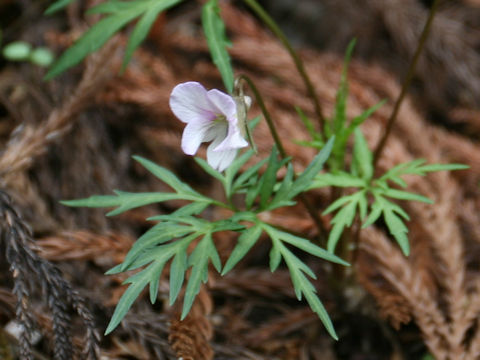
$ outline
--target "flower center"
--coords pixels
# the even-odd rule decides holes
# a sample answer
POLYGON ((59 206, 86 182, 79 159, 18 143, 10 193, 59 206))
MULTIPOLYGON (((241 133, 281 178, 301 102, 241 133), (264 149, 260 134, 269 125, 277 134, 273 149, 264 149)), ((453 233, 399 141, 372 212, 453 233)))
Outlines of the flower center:
POLYGON ((227 119, 225 115, 221 114, 216 114, 216 116, 214 120, 215 123, 218 124, 227 122, 227 119))

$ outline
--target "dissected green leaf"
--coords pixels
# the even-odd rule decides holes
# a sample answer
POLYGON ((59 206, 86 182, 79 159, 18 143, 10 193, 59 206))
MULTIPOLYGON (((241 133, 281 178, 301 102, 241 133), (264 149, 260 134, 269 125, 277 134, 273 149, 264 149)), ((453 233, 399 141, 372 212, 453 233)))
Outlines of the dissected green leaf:
POLYGON ((322 214, 322 215, 326 215, 334 211, 343 206, 343 205, 352 201, 356 193, 355 194, 347 195, 344 196, 339 198, 327 207, 322 214))
POLYGON ((287 206, 291 206, 295 204, 295 202, 290 200, 292 197, 292 187, 294 174, 293 165, 290 163, 288 163, 287 168, 287 172, 278 189, 275 193, 275 195, 273 199, 269 205, 265 210, 272 210, 281 207, 287 206))
POLYGON ((149 282, 149 278, 145 277, 141 277, 141 281, 133 281, 134 277, 139 278, 143 275, 143 271, 135 275, 129 279, 132 283, 123 294, 118 303, 115 309, 114 313, 106 330, 104 335, 107 335, 113 331, 118 325, 131 307, 134 301, 137 299, 141 292, 149 282))
POLYGON ((335 110, 333 120, 333 130, 334 134, 338 137, 345 126, 346 118, 346 102, 348 95, 348 85, 347 76, 348 68, 351 57, 356 41, 354 38, 349 44, 347 48, 344 60, 341 76, 339 88, 337 92, 335 106, 335 110))
POLYGON ((348 139, 348 138, 355 130, 357 128, 368 118, 382 106, 386 103, 386 98, 363 112, 361 115, 355 117, 347 128, 344 136, 348 139))
POLYGON ((405 256, 409 255, 410 250, 408 238, 406 234, 408 233, 408 229, 400 218, 392 211, 386 210, 388 211, 384 211, 384 215, 385 221, 390 232, 394 237, 397 241, 405 256))
POLYGON ((327 214, 341 208, 332 219, 331 222, 333 226, 329 234, 327 242, 327 247, 328 251, 333 253, 338 242, 343 232, 345 227, 350 227, 352 224, 355 217, 357 206, 358 208, 360 217, 364 217, 366 213, 367 200, 366 197, 366 190, 364 189, 353 194, 344 196, 338 199, 325 210, 323 214, 327 214))
MULTIPOLYGON (((326 311, 316 293, 315 288, 305 275, 306 274, 314 278, 316 277, 309 267, 291 252, 274 233, 270 234, 272 241, 272 249, 270 253, 270 267, 272 271, 278 267, 282 256, 289 270, 291 278, 297 298, 301 300, 303 293, 312 310, 317 313, 322 322, 329 333, 333 338, 338 339, 332 323, 326 311)), ((269 227, 265 228, 266 232, 269 227)))
POLYGON ((233 163, 226 169, 225 174, 224 181, 225 193, 228 200, 231 196, 234 190, 234 186, 233 181, 238 172, 255 153, 255 150, 249 149, 244 153, 235 159, 233 163))
POLYGON ((424 196, 418 194, 389 188, 383 192, 386 196, 397 199, 414 201, 418 201, 430 204, 431 204, 435 203, 430 199, 424 196))
POLYGON ((155 290, 158 277, 162 270, 166 262, 171 256, 174 251, 174 246, 170 245, 170 246, 165 246, 165 251, 167 247, 171 251, 166 251, 156 254, 156 260, 145 269, 127 279, 124 283, 127 284, 131 284, 129 286, 120 299, 115 309, 114 313, 106 330, 105 335, 109 334, 111 332, 117 327, 141 292, 148 284, 154 282, 151 285, 155 290))
MULTIPOLYGON (((203 212, 209 205, 209 203, 205 202, 195 202, 188 204, 178 209, 174 212, 175 215, 184 216, 188 216, 197 215, 203 212)), ((151 221, 151 218, 147 219, 151 221)))
POLYGON ((374 202, 371 207, 371 211, 361 228, 365 228, 375 223, 382 214, 383 209, 381 205, 377 202, 374 202))
POLYGON ((207 173, 218 180, 223 184, 225 184, 225 177, 218 171, 214 169, 204 160, 198 157, 193 158, 199 166, 207 173))
POLYGON ((368 180, 372 178, 373 174, 373 155, 369 148, 365 138, 363 134, 358 127, 354 132, 354 136, 355 140, 353 152, 353 161, 358 172, 361 178, 368 180))
POLYGON ((221 262, 216 248, 214 244, 210 233, 207 233, 197 245, 195 249, 189 257, 188 261, 188 265, 192 267, 191 273, 185 293, 181 319, 182 320, 187 316, 200 289, 201 283, 206 283, 208 276, 208 264, 210 259, 215 268, 220 272, 221 268, 221 262))
POLYGON ((334 174, 328 173, 317 174, 311 183, 308 189, 312 189, 319 188, 328 186, 343 187, 354 187, 363 188, 367 186, 367 182, 363 179, 355 176, 351 174, 344 172, 339 172, 334 174))
POLYGON ((114 14, 122 11, 126 11, 130 10, 132 6, 135 6, 147 2, 151 0, 134 0, 138 2, 133 5, 131 1, 109 0, 110 1, 103 2, 92 7, 87 10, 86 13, 87 15, 104 14, 114 14))
POLYGON ((230 219, 226 219, 217 221, 211 223, 211 231, 214 232, 227 231, 225 230, 234 231, 240 231, 245 229, 245 226, 237 222, 230 219))
POLYGON ((463 170, 471 168, 470 167, 470 166, 462 164, 457 164, 453 163, 455 164, 430 164, 422 166, 421 166, 417 169, 422 173, 441 171, 463 170))
POLYGON ((335 139, 333 136, 328 141, 324 147, 315 157, 309 165, 301 175, 297 178, 292 186, 291 193, 291 198, 308 189, 311 184, 313 180, 322 169, 324 164, 330 155, 335 139))
POLYGON ((170 306, 173 305, 179 294, 183 284, 185 276, 185 273, 188 267, 187 259, 187 255, 186 251, 181 251, 176 254, 172 262, 170 269, 170 279, 169 283, 170 287, 169 296, 169 302, 170 306))
POLYGON ((310 254, 328 261, 344 265, 349 267, 349 264, 340 258, 316 245, 310 241, 304 238, 299 237, 284 231, 275 228, 269 225, 263 224, 263 227, 270 237, 278 239, 310 254))
POLYGON ((122 202, 118 208, 107 213, 107 216, 115 216, 120 214, 126 211, 139 207, 150 204, 172 200, 177 200, 182 199, 195 201, 197 198, 186 195, 185 196, 177 194, 171 193, 132 193, 115 190, 115 192, 122 202))
POLYGON ((260 236, 262 232, 262 227, 256 224, 244 231, 238 239, 237 244, 230 255, 222 271, 222 275, 224 275, 232 269, 248 252, 256 242, 260 236))
POLYGON ((308 118, 300 107, 296 106, 295 105, 295 109, 300 118, 312 139, 321 147, 325 146, 324 145, 322 138, 318 132, 316 131, 312 121, 308 118))
POLYGON ((234 193, 236 192, 244 186, 247 181, 253 177, 255 177, 262 166, 267 163, 268 159, 269 158, 265 158, 260 161, 248 169, 243 173, 236 178, 233 184, 232 188, 232 192, 234 193))
POLYGON ((82 199, 66 200, 61 200, 60 203, 67 206, 76 207, 103 208, 107 208, 119 206, 123 201, 116 195, 95 195, 87 198, 82 199))
POLYGON ((45 10, 44 15, 51 15, 61 10, 67 6, 75 0, 59 0, 55 1, 45 10))
POLYGON ((45 80, 49 80, 81 62, 86 56, 98 50, 116 33, 136 18, 142 16, 142 17, 134 30, 127 46, 125 65, 127 63, 135 49, 145 37, 159 12, 168 9, 182 0, 138 0, 121 2, 113 0, 106 3, 101 4, 92 9, 89 13, 97 13, 108 14, 95 24, 88 30, 70 47, 64 52, 52 66, 45 77, 45 80))
POLYGON ((190 186, 184 183, 169 170, 163 167, 158 165, 151 161, 143 158, 139 156, 131 156, 154 175, 179 193, 193 193, 198 194, 190 186))
POLYGON ((461 164, 425 164, 425 159, 417 159, 410 162, 400 164, 387 171, 384 175, 377 180, 382 181, 390 180, 398 184, 403 187, 406 187, 406 184, 404 180, 399 177, 408 174, 414 174, 422 176, 429 172, 442 171, 461 170, 468 169, 469 166, 461 164))
POLYGON ((134 29, 131 34, 128 41, 122 65, 122 71, 124 71, 130 61, 133 54, 136 49, 145 39, 158 16, 159 13, 165 9, 164 2, 157 2, 150 7, 140 18, 134 29))
POLYGON ((270 271, 273 272, 277 269, 280 264, 281 260, 281 254, 279 248, 275 242, 272 242, 272 247, 269 254, 270 262, 269 260, 270 271))
POLYGON ((273 193, 274 187, 276 183, 276 176, 277 172, 281 166, 281 164, 278 158, 278 151, 276 145, 272 149, 269 159, 267 168, 262 176, 260 180, 259 195, 260 193, 260 208, 264 208, 270 198, 271 194, 273 193))
POLYGON ((176 200, 180 199, 191 200, 197 200, 196 198, 189 196, 183 196, 172 193, 131 193, 115 190, 116 196, 109 195, 105 196, 94 196, 84 199, 60 201, 62 204, 74 207, 91 207, 95 208, 100 207, 117 207, 116 209, 107 213, 107 216, 114 216, 131 209, 158 202, 162 202, 170 200, 176 200))
POLYGON ((202 14, 202 24, 203 28, 214 64, 216 65, 222 77, 225 86, 229 94, 233 92, 234 77, 229 54, 228 53, 227 48, 230 44, 226 37, 224 24, 222 19, 220 16, 220 9, 218 5, 218 0, 210 0, 203 5, 202 14))
MULTIPOLYGON (((169 222, 170 223, 160 223, 151 228, 145 233, 132 245, 123 262, 121 268, 122 271, 130 270, 131 265, 142 253, 147 251, 158 245, 165 243, 175 238, 183 237, 191 233, 195 232, 195 229, 192 227, 169 222)), ((194 234, 191 240, 192 240, 199 235, 194 234)))
POLYGON ((143 7, 132 7, 132 8, 115 14, 102 19, 93 26, 86 32, 70 47, 64 52, 52 66, 45 77, 45 80, 49 80, 60 74, 69 68, 79 63, 88 55, 96 51, 101 47, 117 32, 131 21, 140 15, 144 11, 143 7))

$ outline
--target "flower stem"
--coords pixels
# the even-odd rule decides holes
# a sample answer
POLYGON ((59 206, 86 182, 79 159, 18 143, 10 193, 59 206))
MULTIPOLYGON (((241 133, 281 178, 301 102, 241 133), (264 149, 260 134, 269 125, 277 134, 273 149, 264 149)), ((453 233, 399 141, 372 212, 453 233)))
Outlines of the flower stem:
POLYGON ((292 58, 298 71, 304 82, 309 96, 313 102, 320 129, 319 130, 319 134, 323 139, 323 132, 325 128, 325 120, 320 103, 318 99, 314 85, 307 74, 303 62, 291 45, 287 38, 275 22, 255 0, 243 0, 267 26, 281 42, 292 58))
POLYGON ((286 158, 287 156, 285 149, 271 117, 266 107, 262 97, 259 92, 257 88, 253 82, 247 75, 242 74, 237 78, 246 82, 254 94, 256 100, 259 105, 263 115, 266 121, 274 141, 278 148, 280 154, 282 158, 286 158))
POLYGON ((376 148, 374 154, 374 159, 373 164, 375 168, 380 157, 383 151, 397 117, 398 112, 412 80, 418 60, 426 42, 435 15, 439 4, 439 0, 434 0, 434 1, 430 9, 429 15, 422 32, 414 55, 408 69, 407 74, 403 82, 401 92, 395 103, 394 108, 388 120, 384 136, 382 138, 376 148))
MULTIPOLYGON (((259 92, 252 80, 247 76, 242 74, 237 78, 240 80, 244 80, 248 85, 254 94, 256 100, 260 107, 276 145, 282 158, 287 158, 288 156, 278 133, 269 112, 266 107, 262 97, 259 92)), ((319 238, 321 245, 325 245, 325 240, 327 237, 327 232, 315 208, 308 200, 303 193, 299 193, 299 198, 305 207, 307 211, 316 225, 318 232, 319 238)))

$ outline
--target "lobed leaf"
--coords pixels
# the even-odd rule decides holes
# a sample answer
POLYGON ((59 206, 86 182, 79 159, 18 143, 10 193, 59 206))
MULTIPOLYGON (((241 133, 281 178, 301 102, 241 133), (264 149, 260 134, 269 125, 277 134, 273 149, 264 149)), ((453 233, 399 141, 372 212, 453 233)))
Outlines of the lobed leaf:
POLYGON ((383 191, 383 194, 389 197, 402 200, 406 200, 424 202, 424 203, 433 204, 434 202, 430 199, 424 196, 417 194, 405 191, 403 191, 395 189, 388 188, 387 190, 383 191))
POLYGON ((265 210, 272 210, 276 208, 286 206, 290 206, 295 204, 295 202, 288 200, 292 198, 292 188, 294 172, 292 163, 288 163, 287 168, 287 172, 278 189, 275 193, 275 195, 273 199, 269 205, 265 210))
POLYGON ((260 185, 259 189, 260 199, 260 208, 263 209, 267 203, 274 190, 274 186, 276 183, 276 176, 277 172, 280 168, 282 166, 282 162, 278 158, 278 151, 276 146, 273 146, 269 159, 267 168, 264 173, 260 179, 260 185))
POLYGON ((309 165, 301 175, 297 178, 292 186, 290 199, 302 192, 309 188, 313 180, 322 169, 324 164, 330 155, 335 139, 334 137, 331 137, 323 148, 315 157, 309 165))
POLYGON ((184 183, 170 171, 167 169, 139 156, 131 156, 139 163, 154 175, 173 189, 179 193, 197 194, 200 195, 188 185, 184 183))
POLYGON ((275 240, 272 237, 272 246, 271 250, 269 254, 270 262, 269 260, 270 271, 273 272, 277 269, 280 264, 281 260, 281 253, 279 249, 279 242, 275 240))
POLYGON ((361 115, 354 117, 352 121, 346 130, 345 135, 347 139, 355 130, 357 128, 368 118, 382 106, 386 103, 386 99, 384 99, 379 102, 363 112, 361 115))
POLYGON ((225 265, 221 274, 224 275, 232 269, 248 252, 256 242, 262 233, 262 229, 260 225, 256 224, 251 227, 245 230, 238 239, 237 244, 230 255, 225 265))
POLYGON ((315 276, 311 269, 297 257, 277 239, 273 238, 274 248, 277 248, 277 252, 283 257, 288 268, 297 298, 301 300, 303 294, 311 308, 317 314, 329 333, 334 339, 338 339, 338 338, 330 318, 323 305, 317 295, 315 288, 305 275, 306 274, 314 279, 315 276))
MULTIPOLYGON (((145 233, 132 245, 123 262, 121 267, 121 271, 130 270, 131 265, 141 254, 159 245, 167 242, 175 238, 181 238, 195 231, 192 227, 181 225, 174 223, 160 223, 151 228, 145 233)), ((193 234, 192 240, 200 235, 197 234, 193 234)))
POLYGON ((385 221, 390 232, 393 235, 400 247, 405 256, 408 256, 410 251, 409 242, 407 237, 408 229, 403 222, 400 217, 398 217, 393 211, 387 210, 383 212, 384 214, 385 221))
POLYGON ((422 166, 418 168, 419 171, 423 173, 441 171, 463 170, 471 168, 470 167, 470 166, 462 164, 458 164, 454 163, 455 164, 431 164, 422 166))
POLYGON ((309 189, 319 188, 328 186, 345 187, 353 187, 364 188, 367 186, 367 182, 363 179, 355 176, 351 174, 344 172, 339 172, 334 174, 330 173, 326 173, 318 174, 313 180, 309 187, 309 189))
POLYGON ((94 52, 104 45, 112 36, 127 24, 138 16, 144 11, 142 7, 131 6, 129 9, 111 15, 101 20, 94 25, 87 31, 70 47, 66 50, 52 66, 45 77, 45 80, 49 80, 55 77, 71 67, 78 64, 88 55, 94 52))
POLYGON ((88 14, 107 14, 107 16, 96 23, 79 38, 71 47, 66 50, 52 66, 45 77, 45 80, 49 80, 57 76, 69 68, 78 64, 88 55, 96 51, 100 48, 116 33, 136 18, 143 15, 137 24, 127 45, 125 57, 122 68, 124 68, 129 61, 134 51, 144 39, 155 20, 159 12, 167 9, 179 3, 182 0, 149 0, 121 1, 112 0, 99 5, 91 9, 88 14))
POLYGON ((269 158, 265 158, 260 161, 259 162, 248 169, 243 173, 236 178, 233 184, 232 189, 232 193, 236 192, 244 186, 246 181, 250 179, 256 175, 262 166, 266 164, 269 158))
POLYGON ((174 258, 171 265, 170 270, 170 279, 169 284, 170 288, 169 295, 169 303, 171 307, 176 300, 184 282, 185 274, 188 267, 187 259, 187 255, 186 251, 182 251, 177 253, 174 258))
POLYGON ((300 118, 303 123, 309 134, 321 148, 324 144, 323 145, 322 139, 318 132, 316 131, 312 121, 308 118, 300 107, 296 106, 295 105, 295 109, 300 118))
POLYGON ((191 273, 185 293, 181 317, 181 321, 187 316, 200 289, 201 283, 205 283, 208 278, 208 264, 210 259, 217 271, 221 272, 221 264, 219 255, 211 237, 211 233, 207 233, 199 242, 188 259, 188 265, 192 267, 191 273))
POLYGON ((270 237, 278 239, 310 254, 328 261, 344 265, 349 267, 349 264, 340 258, 316 245, 310 241, 304 238, 299 237, 284 231, 275 228, 264 223, 263 227, 270 237))
POLYGON ((137 299, 141 292, 149 282, 149 278, 142 275, 143 271, 135 275, 128 280, 132 282, 131 284, 123 294, 119 301, 117 305, 110 321, 104 334, 107 335, 113 331, 119 324, 131 307, 134 301, 137 299), (134 281, 138 278, 141 278, 140 281, 134 281))
POLYGON ((355 139, 353 151, 353 161, 358 172, 361 178, 367 180, 371 179, 373 175, 373 157, 372 153, 369 148, 365 138, 363 134, 359 128, 356 128, 354 132, 354 139, 355 139))
POLYGON ((234 162, 226 169, 224 178, 224 182, 225 192, 227 199, 231 199, 230 198, 232 194, 232 191, 235 191, 233 181, 238 172, 255 153, 255 150, 249 149, 234 160, 234 162))
POLYGON ((220 181, 224 186, 226 181, 224 176, 218 171, 211 167, 204 159, 197 157, 194 158, 195 161, 206 173, 220 181))
MULTIPOLYGON (((131 34, 128 41, 122 65, 121 71, 124 71, 130 61, 133 54, 136 49, 145 39, 158 16, 161 11, 165 10, 166 1, 162 1, 153 4, 140 18, 134 29, 131 34)), ((169 1, 174 4, 179 1, 169 1)))
POLYGON ((67 6, 75 0, 57 0, 52 4, 45 10, 44 15, 51 15, 61 10, 67 6))
POLYGON ((348 68, 351 57, 356 41, 354 38, 347 47, 342 70, 339 88, 337 92, 335 104, 335 110, 333 120, 333 130, 334 134, 338 137, 345 126, 346 118, 346 102, 348 95, 348 85, 347 76, 348 68))

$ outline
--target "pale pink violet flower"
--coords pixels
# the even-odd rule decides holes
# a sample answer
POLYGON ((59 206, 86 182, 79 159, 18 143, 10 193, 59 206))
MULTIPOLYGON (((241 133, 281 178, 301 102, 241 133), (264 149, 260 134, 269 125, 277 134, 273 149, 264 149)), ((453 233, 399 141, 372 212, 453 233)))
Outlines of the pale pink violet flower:
POLYGON ((181 147, 186 155, 195 155, 201 143, 212 141, 207 150, 207 163, 219 172, 224 170, 234 161, 238 149, 248 146, 248 142, 243 137, 238 124, 237 106, 233 97, 216 89, 206 90, 199 82, 186 82, 175 86, 170 97, 170 108, 177 118, 187 124, 183 133, 181 147))

